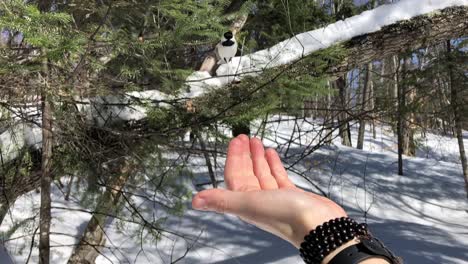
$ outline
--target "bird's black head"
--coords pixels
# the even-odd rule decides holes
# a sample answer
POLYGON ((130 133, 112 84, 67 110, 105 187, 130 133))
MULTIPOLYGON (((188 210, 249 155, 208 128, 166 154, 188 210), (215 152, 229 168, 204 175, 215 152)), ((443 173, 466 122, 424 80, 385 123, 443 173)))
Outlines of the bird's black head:
POLYGON ((233 38, 233 33, 231 31, 227 31, 229 32, 224 33, 224 38, 228 40, 229 40, 233 38))

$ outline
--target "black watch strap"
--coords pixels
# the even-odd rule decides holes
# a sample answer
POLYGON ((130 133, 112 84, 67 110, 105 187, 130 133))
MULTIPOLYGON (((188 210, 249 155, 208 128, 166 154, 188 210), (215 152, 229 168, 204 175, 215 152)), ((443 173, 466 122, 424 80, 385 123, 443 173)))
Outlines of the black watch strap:
POLYGON ((385 248, 381 243, 376 240, 372 238, 361 238, 359 244, 353 245, 346 248, 337 254, 328 264, 357 264, 361 262, 370 258, 376 258, 376 257, 388 260, 391 263, 396 263, 394 261, 395 257, 387 250, 385 248))

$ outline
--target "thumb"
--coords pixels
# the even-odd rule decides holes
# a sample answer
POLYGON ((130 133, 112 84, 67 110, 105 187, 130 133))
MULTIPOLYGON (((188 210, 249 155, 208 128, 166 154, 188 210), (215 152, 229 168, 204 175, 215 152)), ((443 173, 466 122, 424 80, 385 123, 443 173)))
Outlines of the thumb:
POLYGON ((237 215, 241 215, 246 208, 246 193, 238 192, 234 192, 229 190, 219 189, 209 189, 211 190, 206 190, 199 193, 192 199, 192 207, 197 210, 210 211, 215 211, 219 213, 229 213, 237 215))

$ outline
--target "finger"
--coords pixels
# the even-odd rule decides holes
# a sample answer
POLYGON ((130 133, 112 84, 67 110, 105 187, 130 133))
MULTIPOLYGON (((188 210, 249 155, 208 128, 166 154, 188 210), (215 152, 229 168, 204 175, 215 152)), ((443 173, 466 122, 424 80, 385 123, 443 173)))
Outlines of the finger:
POLYGON ((219 189, 209 189, 211 190, 206 190, 199 193, 192 199, 192 207, 197 210, 208 211, 214 211, 220 213, 228 213, 240 216, 244 215, 248 205, 246 194, 241 192, 236 192, 227 190, 219 189))
POLYGON ((262 189, 277 189, 278 185, 275 179, 271 174, 270 169, 265 157, 265 151, 262 142, 257 138, 252 138, 250 141, 250 147, 254 173, 257 178, 262 189))
POLYGON ((259 183, 253 172, 253 166, 250 154, 249 138, 245 135, 241 135, 230 141, 228 149, 227 158, 225 166, 225 181, 229 190, 240 191, 246 191, 260 189, 259 183))
POLYGON ((274 177, 279 187, 280 188, 291 187, 295 187, 295 186, 290 180, 277 152, 273 149, 267 149, 266 152, 265 156, 268 163, 269 164, 271 173, 274 177))

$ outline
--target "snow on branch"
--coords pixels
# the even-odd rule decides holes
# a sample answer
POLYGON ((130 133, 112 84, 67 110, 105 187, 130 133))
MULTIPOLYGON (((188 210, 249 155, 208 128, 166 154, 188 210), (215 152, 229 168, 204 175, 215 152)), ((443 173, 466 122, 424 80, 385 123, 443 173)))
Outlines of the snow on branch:
POLYGON ((281 42, 270 48, 247 55, 233 58, 231 62, 220 66, 216 72, 218 77, 213 78, 206 72, 194 72, 188 79, 191 93, 183 95, 187 97, 195 97, 203 94, 207 87, 221 87, 228 84, 233 81, 233 74, 238 79, 246 75, 254 75, 259 74, 266 69, 288 64, 296 61, 314 52, 351 39, 355 37, 375 32, 380 30, 384 27, 401 21, 410 19, 424 14, 428 14, 448 7, 457 6, 468 6, 468 0, 403 0, 396 3, 388 5, 384 5, 377 8, 329 25, 323 28, 301 33, 281 42))

